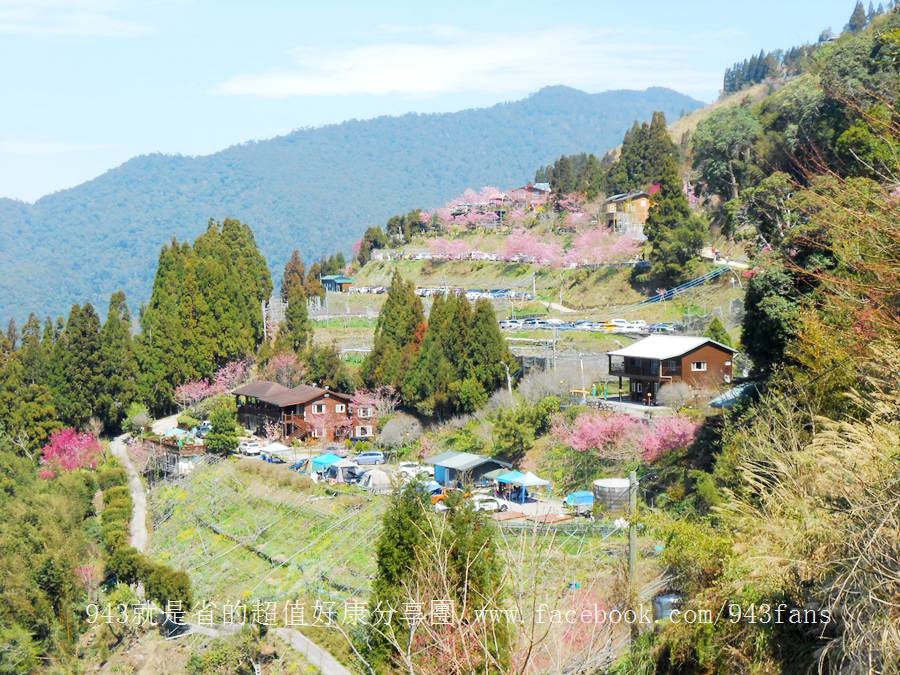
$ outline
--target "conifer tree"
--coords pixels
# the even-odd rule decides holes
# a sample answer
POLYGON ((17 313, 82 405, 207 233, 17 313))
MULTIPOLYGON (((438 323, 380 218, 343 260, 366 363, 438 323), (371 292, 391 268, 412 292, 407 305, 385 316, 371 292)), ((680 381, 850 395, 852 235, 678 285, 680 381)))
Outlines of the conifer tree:
POLYGON ((101 331, 101 344, 103 393, 99 401, 99 412, 108 431, 118 429, 129 405, 138 398, 138 366, 134 351, 131 329, 131 318, 124 292, 118 291, 111 296, 106 320, 101 331))
POLYGON ((46 373, 45 354, 41 342, 41 324, 37 317, 32 313, 28 318, 22 329, 21 346, 19 352, 23 370, 23 381, 30 384, 45 383, 46 373))
POLYGON ((450 384, 456 379, 456 370, 448 358, 445 338, 454 319, 454 297, 437 296, 434 300, 429 314, 428 325, 414 364, 408 372, 403 389, 404 401, 417 406, 423 413, 440 415, 451 412, 449 393, 450 384))
POLYGON ((294 249, 290 258, 285 265, 280 286, 282 300, 287 300, 293 290, 297 288, 303 289, 305 280, 306 269, 299 250, 294 249))
POLYGON ((404 281, 399 272, 395 270, 385 302, 380 312, 376 324, 372 351, 367 356, 362 367, 362 379, 368 387, 388 385, 400 390, 407 377, 408 372, 416 356, 424 327, 424 313, 421 300, 415 293, 415 285, 411 282, 404 281))
POLYGON ((10 350, 14 351, 18 348, 19 338, 19 333, 17 323, 13 317, 9 321, 7 326, 6 337, 10 350))
POLYGON ((410 581, 421 552, 427 544, 425 522, 428 517, 424 493, 419 483, 413 481, 394 493, 382 520, 382 528, 375 543, 376 569, 369 606, 373 612, 383 612, 380 616, 387 617, 387 625, 373 621, 368 641, 372 659, 386 665, 392 651, 391 636, 402 641, 405 630, 400 620, 402 607, 409 599, 404 596, 404 581, 410 581))
POLYGON ((102 382, 99 317, 90 303, 82 307, 77 304, 73 306, 63 332, 56 342, 53 354, 52 379, 51 384, 55 405, 63 422, 76 427, 83 427, 95 412, 97 402, 102 393, 102 382))
POLYGON ((312 328, 308 316, 307 299, 301 287, 295 287, 288 298, 288 304, 285 314, 285 320, 278 339, 279 343, 286 346, 298 354, 303 352, 308 347, 312 337, 312 328))
POLYGON ((867 23, 866 13, 861 0, 858 0, 851 15, 845 30, 852 33, 856 33, 862 31, 865 27, 867 23))
POLYGON ((731 339, 729 334, 721 320, 716 316, 711 320, 704 333, 704 336, 716 341, 727 346, 731 346, 731 339))
POLYGON ((472 360, 474 364, 474 375, 486 393, 490 394, 505 384, 506 366, 513 372, 516 368, 516 362, 499 327, 495 313, 490 301, 482 298, 475 302, 473 322, 472 360))
POLYGON ((692 270, 691 264, 701 250, 707 223, 699 216, 691 214, 690 208, 682 189, 682 185, 675 159, 670 157, 666 162, 660 182, 660 190, 656 196, 644 228, 650 247, 650 266, 649 279, 658 284, 669 285, 683 281, 692 270))

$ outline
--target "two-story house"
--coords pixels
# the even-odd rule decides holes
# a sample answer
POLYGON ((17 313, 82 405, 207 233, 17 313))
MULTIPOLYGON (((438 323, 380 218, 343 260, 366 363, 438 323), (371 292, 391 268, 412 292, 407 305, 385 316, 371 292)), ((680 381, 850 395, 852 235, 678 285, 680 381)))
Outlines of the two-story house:
POLYGON ((608 352, 609 374, 618 377, 621 391, 624 377, 629 380, 629 396, 631 400, 641 402, 655 402, 660 388, 668 383, 683 382, 695 389, 710 391, 731 383, 733 376, 733 358, 737 350, 705 337, 657 335, 651 335, 624 348, 608 352))
POLYGON ((290 389, 275 382, 257 381, 236 388, 233 392, 236 398, 238 422, 257 434, 264 434, 273 423, 283 438, 318 439, 325 441, 336 441, 348 438, 369 438, 374 436, 376 421, 374 407, 367 405, 356 405, 351 395, 324 388, 302 385, 290 389))

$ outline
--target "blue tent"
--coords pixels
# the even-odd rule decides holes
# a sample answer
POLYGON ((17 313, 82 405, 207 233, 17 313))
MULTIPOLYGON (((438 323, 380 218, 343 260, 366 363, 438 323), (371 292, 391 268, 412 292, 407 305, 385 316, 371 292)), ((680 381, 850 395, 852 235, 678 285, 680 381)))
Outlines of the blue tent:
POLYGON ((592 506, 594 502, 594 494, 590 491, 576 491, 566 496, 564 503, 570 507, 579 506, 592 506))
POLYGON ((325 453, 312 459, 313 468, 313 472, 320 473, 324 471, 333 464, 341 461, 341 457, 332 453, 325 453))
POLYGON ((509 484, 514 483, 520 479, 525 475, 518 470, 513 470, 502 474, 495 479, 497 482, 509 484))

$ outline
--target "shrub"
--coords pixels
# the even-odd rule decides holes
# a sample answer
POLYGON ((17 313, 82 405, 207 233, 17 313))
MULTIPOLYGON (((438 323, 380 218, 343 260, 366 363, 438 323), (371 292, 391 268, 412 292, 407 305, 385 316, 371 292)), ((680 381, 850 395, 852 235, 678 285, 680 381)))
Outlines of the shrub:
POLYGON ((189 430, 199 425, 200 420, 190 415, 186 414, 180 414, 177 419, 177 426, 183 429, 189 430))

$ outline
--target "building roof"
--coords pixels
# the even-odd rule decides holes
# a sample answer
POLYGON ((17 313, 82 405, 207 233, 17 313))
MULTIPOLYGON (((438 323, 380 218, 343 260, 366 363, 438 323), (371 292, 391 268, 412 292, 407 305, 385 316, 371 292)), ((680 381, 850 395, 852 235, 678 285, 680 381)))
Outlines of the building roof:
POLYGON ((440 466, 460 471, 468 471, 489 462, 493 462, 505 467, 509 465, 496 459, 465 452, 449 451, 424 459, 425 462, 436 466, 440 466))
POLYGON ((344 275, 337 274, 339 275, 327 275, 320 277, 320 281, 333 281, 336 283, 344 284, 347 283, 352 283, 353 279, 344 275))
POLYGON ((606 203, 612 203, 628 201, 634 199, 641 197, 649 197, 650 193, 643 191, 637 191, 635 192, 623 193, 610 196, 606 201, 606 203))
POLYGON ((679 357, 691 352, 707 344, 713 345, 735 354, 737 350, 705 337, 660 335, 651 335, 624 348, 609 352, 608 355, 615 356, 657 359, 661 360, 679 357))
POLYGON ((277 383, 264 381, 255 381, 237 388, 233 392, 234 394, 252 397, 279 407, 285 407, 293 405, 304 404, 327 395, 346 400, 350 399, 349 395, 331 390, 302 384, 292 389, 283 386, 277 383))

